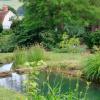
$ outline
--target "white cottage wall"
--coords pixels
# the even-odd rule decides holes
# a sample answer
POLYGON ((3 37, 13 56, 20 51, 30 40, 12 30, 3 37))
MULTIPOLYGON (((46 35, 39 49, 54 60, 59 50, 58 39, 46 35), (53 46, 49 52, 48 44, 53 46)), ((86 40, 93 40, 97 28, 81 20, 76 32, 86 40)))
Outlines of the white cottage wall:
POLYGON ((2 25, 3 25, 3 29, 10 29, 12 22, 11 18, 14 17, 15 19, 16 15, 12 12, 10 11, 5 15, 2 25))

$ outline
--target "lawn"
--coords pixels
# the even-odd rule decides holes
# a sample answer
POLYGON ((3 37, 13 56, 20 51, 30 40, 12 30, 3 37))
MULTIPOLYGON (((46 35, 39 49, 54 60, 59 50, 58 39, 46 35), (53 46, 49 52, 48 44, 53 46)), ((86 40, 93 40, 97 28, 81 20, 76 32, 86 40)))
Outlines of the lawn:
POLYGON ((54 66, 58 67, 60 63, 61 64, 69 65, 69 67, 74 66, 78 67, 82 67, 82 65, 85 59, 91 55, 87 53, 58 53, 50 52, 46 52, 46 55, 45 53, 47 60, 46 61, 48 65, 53 66, 54 66))
POLYGON ((0 63, 8 63, 13 61, 13 53, 0 53, 0 63))
POLYGON ((10 90, 0 87, 0 100, 25 100, 25 96, 24 96, 21 94, 14 91, 10 90))
MULTIPOLYGON (((58 67, 60 63, 61 64, 65 64, 71 66, 76 65, 74 66, 81 67, 82 65, 82 64, 87 57, 91 55, 87 53, 61 53, 49 52, 45 52, 44 57, 44 59, 47 64, 47 65, 51 66, 55 66, 58 67)), ((9 62, 13 61, 13 53, 0 53, 0 62, 6 63, 9 62)))

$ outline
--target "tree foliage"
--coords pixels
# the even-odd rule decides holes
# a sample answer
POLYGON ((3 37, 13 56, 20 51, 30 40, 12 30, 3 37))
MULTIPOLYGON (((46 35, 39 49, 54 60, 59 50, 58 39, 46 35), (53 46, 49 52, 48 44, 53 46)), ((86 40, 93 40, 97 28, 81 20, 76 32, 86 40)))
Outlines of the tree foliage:
POLYGON ((0 24, 0 33, 1 33, 3 29, 2 24, 0 24))
POLYGON ((76 35, 79 36, 85 32, 85 27, 86 27, 91 24, 97 24, 95 23, 99 22, 100 16, 100 7, 98 6, 97 5, 97 0, 95 4, 93 0, 72 0, 74 1, 68 0, 20 0, 23 2, 25 11, 25 15, 23 20, 17 28, 13 30, 18 30, 14 32, 15 34, 15 36, 13 36, 17 39, 13 39, 20 45, 24 45, 23 44, 27 45, 38 42, 38 43, 42 43, 41 42, 46 45, 52 44, 54 45, 59 42, 61 41, 62 33, 64 32, 68 32, 71 37, 76 35))

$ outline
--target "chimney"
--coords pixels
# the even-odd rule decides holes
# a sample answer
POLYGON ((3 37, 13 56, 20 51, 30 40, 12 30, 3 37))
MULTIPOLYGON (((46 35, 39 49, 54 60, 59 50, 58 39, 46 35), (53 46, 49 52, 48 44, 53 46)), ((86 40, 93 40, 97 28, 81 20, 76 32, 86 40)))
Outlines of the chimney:
POLYGON ((7 12, 9 9, 7 5, 4 5, 3 7, 3 11, 7 12))

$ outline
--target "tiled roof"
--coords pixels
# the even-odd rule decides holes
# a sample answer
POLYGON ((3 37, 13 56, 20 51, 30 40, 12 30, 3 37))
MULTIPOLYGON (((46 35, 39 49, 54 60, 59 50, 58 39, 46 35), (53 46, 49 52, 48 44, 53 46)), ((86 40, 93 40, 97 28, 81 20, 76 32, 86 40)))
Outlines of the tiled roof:
POLYGON ((0 11, 0 23, 2 23, 6 14, 9 12, 7 11, 0 11))

